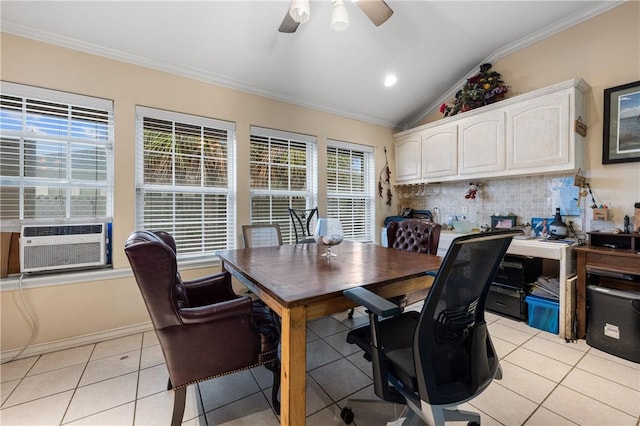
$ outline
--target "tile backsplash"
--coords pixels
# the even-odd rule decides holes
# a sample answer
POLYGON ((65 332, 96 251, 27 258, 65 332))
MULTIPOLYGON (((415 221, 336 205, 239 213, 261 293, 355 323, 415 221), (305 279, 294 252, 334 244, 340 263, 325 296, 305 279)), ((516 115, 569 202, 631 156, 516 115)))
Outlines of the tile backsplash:
MULTIPOLYGON (((481 225, 490 225, 492 215, 517 215, 517 225, 523 225, 531 221, 531 217, 553 217, 557 206, 552 205, 552 184, 559 178, 565 178, 574 175, 558 174, 471 180, 455 182, 446 182, 434 184, 411 185, 395 186, 400 207, 410 207, 416 209, 428 209, 434 212, 438 210, 436 220, 440 223, 446 223, 449 216, 454 215, 465 215, 468 219, 481 225), (470 182, 481 182, 475 199, 465 199, 465 195, 471 187, 470 182)), ((576 230, 585 229, 583 221, 585 198, 581 202, 581 216, 562 216, 565 222, 572 221, 576 230)))

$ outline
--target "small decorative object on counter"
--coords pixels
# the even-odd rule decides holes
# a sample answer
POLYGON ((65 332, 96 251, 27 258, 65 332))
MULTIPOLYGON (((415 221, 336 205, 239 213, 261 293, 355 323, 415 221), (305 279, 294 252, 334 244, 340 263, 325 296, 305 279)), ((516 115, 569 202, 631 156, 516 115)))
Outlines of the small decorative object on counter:
POLYGON ((563 221, 560 212, 560 208, 556 208, 554 219, 554 221, 549 225, 549 229, 550 237, 556 239, 563 238, 567 236, 567 230, 568 230, 567 226, 563 221))
POLYGON ((625 215, 624 218, 624 233, 627 234, 631 233, 630 226, 630 219, 628 215, 625 215))
POLYGON ((480 72, 466 81, 461 89, 455 94, 455 98, 450 105, 443 103, 440 108, 440 112, 446 117, 451 116, 483 106, 491 104, 504 99, 509 91, 511 87, 505 84, 500 73, 491 70, 492 64, 486 63, 480 66, 480 72))

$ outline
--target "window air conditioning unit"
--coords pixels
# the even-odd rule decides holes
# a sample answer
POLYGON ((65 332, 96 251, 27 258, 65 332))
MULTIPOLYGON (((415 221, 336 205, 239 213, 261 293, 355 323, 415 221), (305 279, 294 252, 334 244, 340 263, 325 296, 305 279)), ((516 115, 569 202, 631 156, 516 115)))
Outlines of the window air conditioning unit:
POLYGON ((74 224, 72 225, 28 225, 22 226, 20 242, 20 260, 21 272, 36 272, 102 266, 107 264, 107 224, 74 224))

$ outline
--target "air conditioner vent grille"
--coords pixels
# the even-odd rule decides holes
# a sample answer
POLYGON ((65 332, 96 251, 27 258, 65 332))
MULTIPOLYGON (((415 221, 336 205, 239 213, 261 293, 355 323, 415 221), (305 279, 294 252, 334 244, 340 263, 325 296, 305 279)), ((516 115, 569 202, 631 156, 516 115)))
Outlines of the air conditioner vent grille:
POLYGON ((27 270, 38 270, 50 268, 54 265, 58 268, 73 266, 80 264, 88 266, 101 264, 100 260, 103 246, 100 242, 88 242, 86 243, 60 244, 51 245, 31 246, 25 247, 25 256, 24 267, 27 270))
POLYGON ((23 232, 23 236, 30 237, 68 235, 77 235, 98 234, 102 233, 103 224, 86 224, 82 225, 73 225, 51 226, 25 226, 23 232))

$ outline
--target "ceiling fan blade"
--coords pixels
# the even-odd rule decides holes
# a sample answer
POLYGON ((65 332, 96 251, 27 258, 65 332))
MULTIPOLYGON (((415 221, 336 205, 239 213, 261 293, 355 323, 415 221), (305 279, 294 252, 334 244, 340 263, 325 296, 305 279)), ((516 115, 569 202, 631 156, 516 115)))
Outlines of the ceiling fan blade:
POLYGON ((382 0, 359 0, 355 2, 360 8, 374 24, 374 25, 379 26, 385 22, 390 18, 394 11, 382 0))
POLYGON ((299 25, 299 23, 294 20, 291 16, 288 9, 287 10, 286 14, 279 28, 279 32, 286 33, 294 33, 297 29, 299 25))

